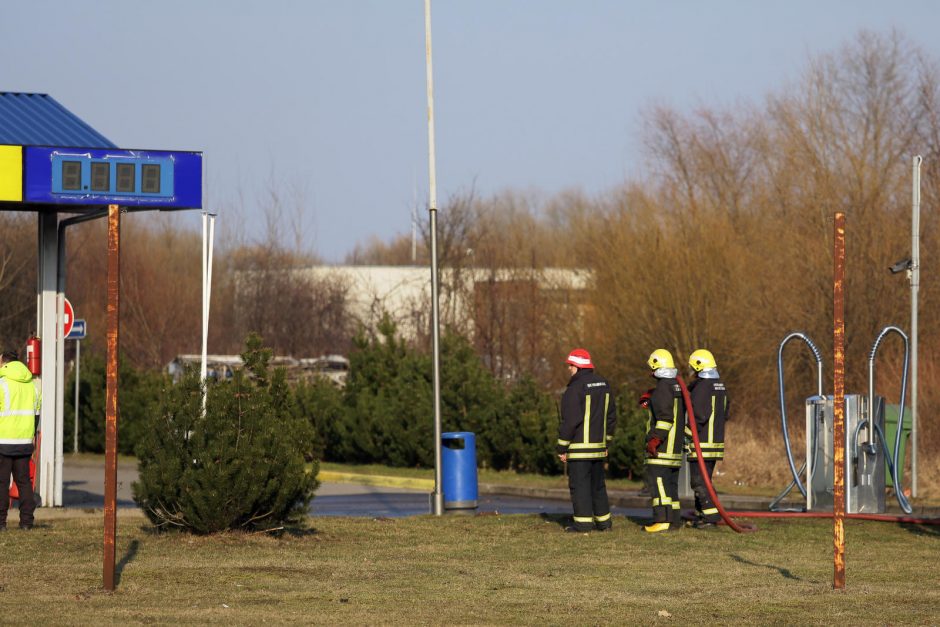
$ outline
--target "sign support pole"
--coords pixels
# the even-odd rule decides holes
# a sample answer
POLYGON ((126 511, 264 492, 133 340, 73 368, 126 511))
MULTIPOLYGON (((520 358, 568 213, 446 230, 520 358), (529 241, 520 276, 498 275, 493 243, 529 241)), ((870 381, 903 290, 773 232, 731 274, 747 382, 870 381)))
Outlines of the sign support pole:
POLYGON ((81 340, 75 340, 75 373, 74 396, 74 425, 73 434, 74 438, 73 453, 77 454, 79 450, 79 396, 80 374, 80 352, 81 340))
POLYGON ((115 588, 116 489, 117 485, 117 427, 119 406, 118 391, 119 310, 120 298, 120 206, 112 204, 108 206, 107 315, 106 406, 104 536, 103 581, 105 590, 112 592, 115 588))

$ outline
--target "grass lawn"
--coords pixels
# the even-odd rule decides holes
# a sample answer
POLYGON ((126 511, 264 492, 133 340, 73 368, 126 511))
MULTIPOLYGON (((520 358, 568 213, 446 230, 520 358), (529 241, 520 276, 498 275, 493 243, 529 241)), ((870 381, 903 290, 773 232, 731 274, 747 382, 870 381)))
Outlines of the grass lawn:
POLYGON ((758 521, 759 532, 739 536, 726 529, 649 536, 632 522, 617 516, 613 533, 563 534, 560 521, 534 515, 417 517, 404 519, 313 518, 307 527, 276 536, 225 534, 209 537, 153 533, 140 513, 121 511, 118 530, 119 585, 113 594, 101 590, 102 516, 69 516, 67 511, 44 516, 40 509, 37 528, 28 533, 13 529, 0 535, 4 566, 0 573, 0 601, 6 621, 35 624, 124 623, 133 622, 235 624, 287 623, 318 624, 793 624, 936 624, 940 619, 940 590, 936 565, 940 539, 939 529, 847 520, 847 591, 832 591, 832 527, 830 521, 758 521))

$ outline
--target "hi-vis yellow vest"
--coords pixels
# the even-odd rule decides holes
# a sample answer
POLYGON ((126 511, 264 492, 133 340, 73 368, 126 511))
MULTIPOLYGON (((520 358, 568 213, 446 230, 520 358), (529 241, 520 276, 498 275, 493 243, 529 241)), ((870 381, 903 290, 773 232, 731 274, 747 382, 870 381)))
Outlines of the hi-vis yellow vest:
POLYGON ((13 361, 0 367, 0 444, 31 444, 35 434, 35 415, 39 413, 40 405, 40 396, 32 379, 32 375, 21 362, 13 361))

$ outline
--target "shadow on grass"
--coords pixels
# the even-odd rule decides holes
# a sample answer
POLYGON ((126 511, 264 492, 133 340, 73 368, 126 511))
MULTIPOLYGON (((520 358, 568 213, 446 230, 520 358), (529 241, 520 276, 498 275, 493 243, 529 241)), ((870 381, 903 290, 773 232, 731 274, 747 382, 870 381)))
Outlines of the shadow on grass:
POLYGON ((901 523, 901 528, 912 534, 919 536, 940 537, 940 527, 933 525, 925 525, 909 523, 901 523))
MULTIPOLYGON (((563 529, 573 525, 573 518, 571 514, 543 513, 539 513, 539 518, 545 522, 554 523, 563 529)), ((626 521, 641 527, 651 523, 651 519, 647 516, 624 515, 626 521)))
POLYGON ((539 517, 544 521, 556 524, 563 529, 573 524, 573 519, 571 514, 539 513, 539 517))
POLYGON ((803 581, 802 579, 792 574, 792 572, 788 569, 772 565, 773 564, 759 564, 745 559, 738 555, 730 554, 731 559, 735 561, 743 564, 776 570, 782 577, 796 581, 803 581))
POLYGON ((138 527, 142 533, 149 536, 169 536, 173 535, 182 536, 190 535, 203 537, 227 533, 250 535, 268 535, 279 538, 286 536, 297 538, 312 537, 320 533, 317 529, 310 527, 303 527, 295 525, 289 525, 268 529, 262 529, 250 531, 240 530, 228 530, 207 534, 198 534, 181 527, 171 526, 160 527, 148 524, 138 527))
POLYGON ((124 568, 129 563, 135 558, 139 550, 140 542, 135 539, 130 544, 124 555, 115 567, 115 586, 120 584, 124 568))

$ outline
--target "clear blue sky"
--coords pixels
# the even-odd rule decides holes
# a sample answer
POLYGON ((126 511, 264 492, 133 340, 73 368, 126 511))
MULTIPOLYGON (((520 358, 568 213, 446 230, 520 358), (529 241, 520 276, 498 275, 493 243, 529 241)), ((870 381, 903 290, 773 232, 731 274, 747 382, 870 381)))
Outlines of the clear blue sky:
MULTIPOLYGON (((203 150, 208 158, 209 203, 224 222, 244 224, 249 236, 264 230, 260 201, 273 185, 288 202, 304 206, 306 245, 330 261, 339 261, 358 242, 409 232, 415 196, 423 209, 428 195, 423 0, 162 0, 158 2, 41 0, 6 2, 0 10, 0 91, 47 92, 123 148, 203 150), (245 221, 235 220, 231 206, 242 205, 245 221)), ((641 164, 640 113, 652 104, 667 104, 682 110, 756 102, 798 77, 810 56, 838 49, 863 29, 887 32, 894 27, 940 62, 940 1, 790 0, 781 3, 732 0, 653 2, 613 0, 433 0, 433 28, 439 201, 471 187, 484 196, 506 189, 547 194, 573 188, 600 195, 636 173, 641 164)))

